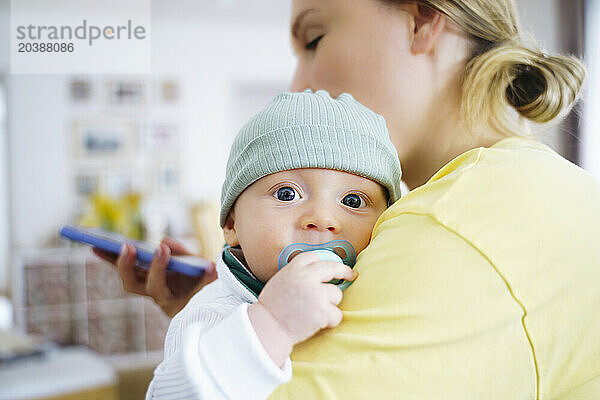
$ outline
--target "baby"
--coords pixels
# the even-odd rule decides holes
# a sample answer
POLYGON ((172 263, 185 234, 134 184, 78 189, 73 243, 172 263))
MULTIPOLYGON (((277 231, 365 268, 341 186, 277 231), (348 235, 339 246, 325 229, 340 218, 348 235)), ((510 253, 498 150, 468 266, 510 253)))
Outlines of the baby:
POLYGON ((290 354, 294 345, 312 336, 321 329, 335 327, 341 322, 342 313, 337 306, 343 297, 341 289, 328 281, 335 279, 355 280, 356 275, 350 267, 338 262, 324 261, 314 251, 301 252, 278 272, 278 258, 284 248, 291 243, 321 244, 338 239, 348 241, 358 254, 368 245, 374 224, 383 211, 400 196, 400 165, 383 118, 363 106, 346 93, 333 100, 326 91, 285 93, 279 95, 243 127, 233 143, 222 192, 220 222, 227 244, 217 262, 218 279, 201 290, 171 322, 166 338, 164 360, 157 368, 146 398, 258 399, 267 397, 275 387, 291 378, 290 354))

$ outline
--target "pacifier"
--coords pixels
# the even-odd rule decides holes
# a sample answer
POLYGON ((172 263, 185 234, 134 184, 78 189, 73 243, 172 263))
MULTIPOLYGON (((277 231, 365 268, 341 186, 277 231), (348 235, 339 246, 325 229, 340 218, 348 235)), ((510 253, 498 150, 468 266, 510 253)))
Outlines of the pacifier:
MULTIPOLYGON (((295 256, 303 252, 312 251, 319 256, 322 261, 331 261, 340 262, 352 268, 353 268, 356 261, 356 254, 352 244, 345 240, 334 240, 332 241, 320 244, 293 243, 285 247, 280 254, 278 260, 278 271, 289 263, 295 256)), ((354 281, 346 281, 342 279, 334 279, 328 282, 334 284, 343 290, 351 285, 354 281)))

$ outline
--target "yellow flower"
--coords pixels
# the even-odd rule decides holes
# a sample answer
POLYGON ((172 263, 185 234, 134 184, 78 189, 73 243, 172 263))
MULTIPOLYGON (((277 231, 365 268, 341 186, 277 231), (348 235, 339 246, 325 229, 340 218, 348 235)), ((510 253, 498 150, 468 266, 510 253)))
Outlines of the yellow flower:
POLYGON ((90 207, 87 212, 81 216, 78 223, 83 226, 90 227, 99 227, 106 230, 117 232, 127 237, 139 240, 143 239, 143 225, 140 214, 141 194, 134 192, 128 192, 116 199, 109 196, 97 193, 92 194, 89 198, 90 207))

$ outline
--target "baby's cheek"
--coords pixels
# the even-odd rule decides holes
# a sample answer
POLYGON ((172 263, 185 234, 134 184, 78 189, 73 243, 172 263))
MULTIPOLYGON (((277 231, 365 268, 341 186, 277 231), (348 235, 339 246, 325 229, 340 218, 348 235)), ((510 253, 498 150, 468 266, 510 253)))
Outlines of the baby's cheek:
POLYGON ((356 227, 355 233, 357 233, 351 242, 353 243, 356 253, 360 253, 363 249, 367 247, 370 242, 372 231, 374 225, 368 224, 364 224, 366 225, 360 227, 356 227))
POLYGON ((277 271, 277 260, 278 254, 275 254, 264 247, 259 245, 254 247, 253 251, 245 252, 246 260, 250 269, 257 278, 263 282, 265 282, 273 276, 277 271))
POLYGON ((275 266, 269 265, 269 267, 265 269, 265 282, 269 280, 274 275, 278 272, 278 269, 276 265, 275 266))
POLYGON ((266 261, 266 262, 262 264, 256 268, 256 271, 253 271, 259 280, 263 282, 267 282, 277 271, 277 266, 275 265, 271 265, 271 263, 266 261))

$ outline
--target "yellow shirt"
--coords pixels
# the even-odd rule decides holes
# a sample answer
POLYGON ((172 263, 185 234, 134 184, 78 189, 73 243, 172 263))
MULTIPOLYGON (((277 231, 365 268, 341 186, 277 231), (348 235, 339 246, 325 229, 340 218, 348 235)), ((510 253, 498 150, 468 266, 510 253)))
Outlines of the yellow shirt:
POLYGON ((538 142, 510 137, 489 148, 476 148, 454 159, 423 185, 389 207, 376 224, 370 245, 360 254, 355 269, 360 273, 358 280, 346 290, 341 306, 345 318, 338 328, 326 330, 296 347, 292 355, 294 378, 274 392, 271 399, 600 399, 600 186, 591 176, 538 142))

